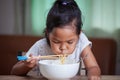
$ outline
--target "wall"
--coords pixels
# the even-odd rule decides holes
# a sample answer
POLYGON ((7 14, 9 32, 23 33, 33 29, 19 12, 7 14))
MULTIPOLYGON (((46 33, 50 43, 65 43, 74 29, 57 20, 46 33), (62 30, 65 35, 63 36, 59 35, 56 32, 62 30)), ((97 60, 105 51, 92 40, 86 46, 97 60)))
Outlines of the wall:
POLYGON ((14 0, 0 0, 0 34, 14 34, 15 21, 14 17, 15 19, 15 13, 14 9, 15 11, 14 6, 14 0))

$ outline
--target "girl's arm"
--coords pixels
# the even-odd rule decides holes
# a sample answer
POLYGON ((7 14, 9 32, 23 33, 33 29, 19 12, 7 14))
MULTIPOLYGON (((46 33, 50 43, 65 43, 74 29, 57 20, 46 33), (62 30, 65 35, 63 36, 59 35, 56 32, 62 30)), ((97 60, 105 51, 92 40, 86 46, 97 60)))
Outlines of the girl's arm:
POLYGON ((100 70, 99 65, 98 65, 96 60, 91 50, 91 48, 92 47, 88 46, 82 51, 81 57, 83 58, 83 61, 87 70, 88 79, 91 80, 100 80, 101 71, 100 70))
POLYGON ((29 59, 25 61, 20 61, 14 65, 11 71, 11 74, 14 75, 18 75, 23 76, 27 74, 32 68, 36 66, 37 60, 38 59, 32 58, 29 59))

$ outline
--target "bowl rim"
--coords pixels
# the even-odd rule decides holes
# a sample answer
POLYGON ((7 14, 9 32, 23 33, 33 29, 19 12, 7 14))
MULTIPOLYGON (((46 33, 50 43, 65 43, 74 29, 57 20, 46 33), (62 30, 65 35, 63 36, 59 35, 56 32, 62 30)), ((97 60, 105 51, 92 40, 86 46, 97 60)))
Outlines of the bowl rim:
MULTIPOLYGON (((48 60, 41 60, 37 63, 44 65, 60 65, 58 66, 67 65, 75 65, 80 64, 80 61, 74 63, 62 64, 56 64, 44 63, 41 62, 45 61, 50 61, 48 60)), ((51 59, 51 61, 52 61, 52 60, 51 59)))

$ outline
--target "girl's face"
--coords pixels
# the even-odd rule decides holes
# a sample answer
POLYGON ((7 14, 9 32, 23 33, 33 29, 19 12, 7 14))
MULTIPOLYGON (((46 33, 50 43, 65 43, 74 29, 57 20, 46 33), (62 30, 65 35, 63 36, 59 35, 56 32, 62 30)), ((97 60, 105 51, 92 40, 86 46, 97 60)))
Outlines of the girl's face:
POLYGON ((53 30, 49 35, 50 44, 52 51, 56 54, 66 54, 64 53, 68 54, 71 54, 74 50, 78 41, 79 37, 76 33, 75 29, 71 28, 67 28, 70 26, 66 26, 63 28, 54 28, 53 30))

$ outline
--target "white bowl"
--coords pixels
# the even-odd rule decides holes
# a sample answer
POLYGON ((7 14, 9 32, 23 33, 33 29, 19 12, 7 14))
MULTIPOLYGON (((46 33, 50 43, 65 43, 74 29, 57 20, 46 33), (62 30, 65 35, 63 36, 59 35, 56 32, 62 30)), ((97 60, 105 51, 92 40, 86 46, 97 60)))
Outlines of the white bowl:
POLYGON ((68 80, 73 77, 77 74, 79 69, 79 64, 81 63, 77 62, 73 61, 75 60, 66 60, 64 64, 62 64, 61 65, 60 60, 43 60, 39 61, 39 67, 41 74, 45 77, 50 80, 68 80))

